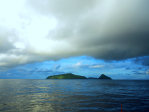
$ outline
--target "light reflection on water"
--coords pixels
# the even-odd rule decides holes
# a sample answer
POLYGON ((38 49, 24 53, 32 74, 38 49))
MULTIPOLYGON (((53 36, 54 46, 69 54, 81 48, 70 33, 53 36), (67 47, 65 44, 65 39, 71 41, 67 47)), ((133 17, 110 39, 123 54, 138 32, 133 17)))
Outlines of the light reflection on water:
POLYGON ((120 112, 120 107, 122 103, 123 105, 123 111, 127 112, 134 111, 140 111, 144 112, 148 110, 149 108, 149 91, 148 84, 149 86, 149 81, 129 81, 107 80, 86 79, 68 80, 37 80, 5 79, 0 79, 0 111, 12 111, 16 112, 33 111, 51 111, 55 112, 62 111, 100 111, 102 112, 107 111, 120 112))

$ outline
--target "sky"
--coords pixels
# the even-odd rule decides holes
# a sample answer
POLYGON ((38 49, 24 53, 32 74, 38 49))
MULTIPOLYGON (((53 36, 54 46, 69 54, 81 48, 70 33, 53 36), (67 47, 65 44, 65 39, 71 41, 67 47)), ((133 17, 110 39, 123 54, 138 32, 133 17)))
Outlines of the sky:
POLYGON ((114 79, 129 79, 140 80, 149 79, 149 6, 149 0, 75 0, 0 0, 0 79, 44 79, 50 75, 56 75, 64 73, 71 73, 88 77, 99 77, 102 73, 114 79))

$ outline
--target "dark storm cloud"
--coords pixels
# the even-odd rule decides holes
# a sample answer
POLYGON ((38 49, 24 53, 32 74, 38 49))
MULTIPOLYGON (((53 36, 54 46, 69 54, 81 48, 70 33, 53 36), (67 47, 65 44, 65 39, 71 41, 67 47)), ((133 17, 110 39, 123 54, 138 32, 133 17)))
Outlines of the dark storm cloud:
MULTIPOLYGON (((118 60, 123 60, 133 58, 145 56, 149 56, 149 12, 149 1, 145 0, 130 0, 132 1, 124 0, 83 0, 79 1, 73 0, 26 0, 20 8, 22 10, 11 8, 19 12, 15 12, 11 21, 11 14, 7 13, 6 19, 10 23, 5 25, 5 30, 3 27, 5 24, 0 25, 0 66, 7 67, 12 67, 17 65, 30 63, 37 62, 41 62, 47 60, 59 60, 63 58, 67 58, 75 56, 79 56, 84 55, 91 56, 98 59, 102 59, 106 61, 118 60), (51 18, 56 21, 56 26, 51 29, 47 26, 51 25, 51 18), (19 39, 20 45, 16 48, 16 43, 19 39), (50 21, 47 25, 42 21, 46 20, 46 22, 50 21), (20 48, 22 44, 25 48, 20 48), (43 29, 47 30, 47 33, 45 30, 45 33, 43 29), (29 32, 31 30, 34 32, 29 32), (22 50, 17 50, 19 48, 22 50)), ((144 58, 145 61, 138 61, 142 64, 147 66, 149 65, 148 58, 144 58)), ((0 22, 2 23, 2 19, 0 17, 0 22)), ((6 11, 10 12, 11 10, 6 11)))
POLYGON ((46 38, 51 38, 55 40, 65 40, 71 44, 72 44, 72 47, 76 47, 78 50, 74 51, 71 56, 78 55, 87 55, 92 56, 99 59, 110 60, 121 60, 136 57, 149 55, 149 30, 148 32, 149 26, 149 15, 148 11, 149 9, 148 4, 149 6, 149 1, 145 0, 134 0, 130 1, 122 0, 121 2, 117 0, 113 0, 109 1, 105 0, 96 1, 96 0, 79 1, 69 0, 71 1, 66 0, 62 1, 57 0, 55 1, 39 1, 31 0, 27 2, 29 2, 30 6, 40 13, 45 14, 45 15, 50 14, 57 19, 60 23, 58 29, 49 32, 49 37, 46 38))

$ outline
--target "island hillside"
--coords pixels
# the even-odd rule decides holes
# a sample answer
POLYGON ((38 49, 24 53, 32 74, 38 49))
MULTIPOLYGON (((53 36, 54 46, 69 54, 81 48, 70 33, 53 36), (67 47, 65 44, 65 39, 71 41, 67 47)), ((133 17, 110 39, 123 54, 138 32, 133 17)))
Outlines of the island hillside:
POLYGON ((103 74, 98 78, 101 79, 111 79, 111 78, 103 74))
POLYGON ((67 74, 63 74, 57 75, 49 76, 45 79, 86 79, 86 77, 85 76, 75 75, 71 73, 65 73, 67 74))

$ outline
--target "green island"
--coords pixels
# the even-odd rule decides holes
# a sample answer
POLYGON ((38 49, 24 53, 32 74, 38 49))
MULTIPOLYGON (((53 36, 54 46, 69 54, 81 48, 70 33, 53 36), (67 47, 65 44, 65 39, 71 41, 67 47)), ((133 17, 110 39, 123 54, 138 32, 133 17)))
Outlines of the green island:
POLYGON ((103 74, 98 78, 101 79, 111 79, 111 78, 103 74))
POLYGON ((86 77, 85 76, 75 75, 71 73, 65 73, 67 74, 63 74, 57 75, 49 76, 45 79, 86 79, 86 77))
POLYGON ((49 76, 45 79, 111 79, 111 78, 103 74, 98 78, 91 78, 93 77, 86 78, 85 76, 75 75, 71 73, 65 73, 67 74, 63 74, 57 75, 49 76))

